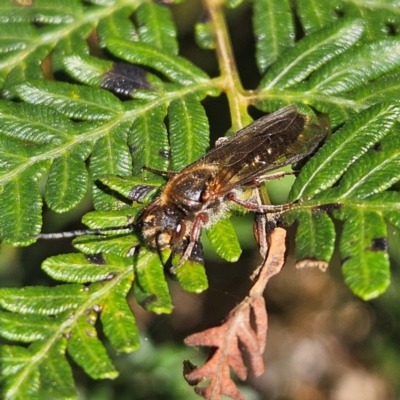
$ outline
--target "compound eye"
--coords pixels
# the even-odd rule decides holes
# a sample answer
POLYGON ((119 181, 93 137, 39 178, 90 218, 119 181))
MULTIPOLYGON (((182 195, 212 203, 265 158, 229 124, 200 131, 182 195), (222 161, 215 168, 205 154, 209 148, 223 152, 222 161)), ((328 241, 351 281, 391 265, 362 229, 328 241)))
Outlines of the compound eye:
POLYGON ((171 240, 174 244, 175 243, 181 240, 184 236, 186 232, 186 226, 184 222, 180 222, 176 227, 175 230, 172 235, 171 240))

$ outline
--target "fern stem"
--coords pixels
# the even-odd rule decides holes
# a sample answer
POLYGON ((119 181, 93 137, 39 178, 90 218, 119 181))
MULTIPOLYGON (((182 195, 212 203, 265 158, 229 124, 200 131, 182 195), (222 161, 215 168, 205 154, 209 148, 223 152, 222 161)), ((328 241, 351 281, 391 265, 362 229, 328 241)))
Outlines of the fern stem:
POLYGON ((219 80, 222 90, 226 91, 232 120, 232 127, 235 132, 247 125, 251 120, 247 112, 248 102, 238 72, 234 56, 229 34, 225 17, 223 11, 223 3, 219 0, 203 0, 204 7, 208 13, 215 37, 216 45, 216 50, 221 76, 219 80))

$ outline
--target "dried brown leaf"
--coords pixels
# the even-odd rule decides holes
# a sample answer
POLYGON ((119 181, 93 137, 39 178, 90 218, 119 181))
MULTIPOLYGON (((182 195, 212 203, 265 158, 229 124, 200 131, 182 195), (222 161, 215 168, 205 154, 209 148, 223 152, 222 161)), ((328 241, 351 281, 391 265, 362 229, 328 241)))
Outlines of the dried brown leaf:
POLYGON ((208 329, 202 332, 191 335, 184 340, 186 344, 192 346, 205 346, 215 348, 215 352, 203 366, 185 374, 185 380, 194 385, 209 378, 209 384, 205 387, 195 386, 196 393, 209 400, 219 400, 223 394, 235 400, 244 400, 243 396, 239 391, 230 376, 231 368, 241 380, 245 380, 247 376, 247 369, 244 362, 242 350, 240 344, 244 345, 249 356, 251 368, 256 376, 261 375, 265 369, 263 355, 265 348, 268 323, 263 293, 268 280, 280 271, 284 263, 284 256, 286 248, 285 243, 286 232, 280 227, 271 233, 268 254, 261 266, 257 281, 253 286, 248 296, 236 307, 231 312, 226 320, 221 326, 208 329))

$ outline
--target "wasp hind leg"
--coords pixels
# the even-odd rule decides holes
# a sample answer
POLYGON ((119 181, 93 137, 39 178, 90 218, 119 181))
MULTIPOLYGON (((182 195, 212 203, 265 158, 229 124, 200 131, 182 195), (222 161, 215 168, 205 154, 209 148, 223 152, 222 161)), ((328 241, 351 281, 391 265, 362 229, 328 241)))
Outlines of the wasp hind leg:
POLYGON ((280 179, 286 176, 293 175, 297 175, 299 171, 281 171, 271 174, 265 175, 255 178, 252 180, 251 184, 255 186, 258 185, 263 182, 280 179))
POLYGON ((296 204, 293 202, 280 205, 270 205, 258 204, 238 199, 235 195, 233 192, 229 193, 228 192, 227 199, 249 210, 259 212, 282 212, 290 209, 296 204))

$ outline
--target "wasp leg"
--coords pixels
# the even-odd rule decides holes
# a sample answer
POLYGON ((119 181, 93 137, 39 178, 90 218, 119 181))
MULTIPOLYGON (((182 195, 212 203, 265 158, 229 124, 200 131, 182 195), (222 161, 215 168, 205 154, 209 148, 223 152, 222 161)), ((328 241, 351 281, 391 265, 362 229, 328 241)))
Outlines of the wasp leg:
POLYGON ((251 183, 254 185, 257 185, 263 182, 273 180, 280 179, 286 176, 291 175, 295 175, 298 173, 295 171, 280 171, 282 172, 278 172, 271 174, 266 175, 256 178, 254 178, 251 183))
POLYGON ((171 268, 171 272, 174 272, 178 268, 184 264, 190 257, 192 253, 194 247, 199 240, 201 235, 202 229, 202 225, 208 222, 208 215, 205 213, 201 213, 197 215, 197 216, 193 224, 190 234, 190 239, 189 243, 184 252, 179 262, 171 268))
POLYGON ((227 194, 227 199, 234 202, 239 205, 243 207, 252 211, 265 212, 281 212, 290 209, 296 204, 293 202, 280 205, 271 205, 257 204, 250 202, 244 201, 237 198, 233 192, 227 194))
POLYGON ((166 176, 169 179, 178 174, 178 172, 172 171, 164 171, 152 168, 147 166, 143 166, 142 169, 143 170, 148 171, 156 175, 162 176, 166 176))

